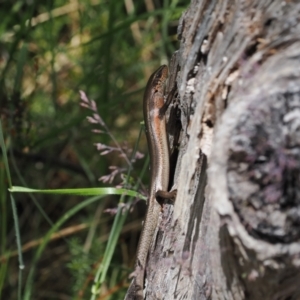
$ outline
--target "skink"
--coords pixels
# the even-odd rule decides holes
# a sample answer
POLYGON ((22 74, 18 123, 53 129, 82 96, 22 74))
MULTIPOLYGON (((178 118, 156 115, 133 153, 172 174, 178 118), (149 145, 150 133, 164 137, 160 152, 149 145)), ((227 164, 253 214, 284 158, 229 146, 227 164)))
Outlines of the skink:
POLYGON ((149 193, 148 207, 138 248, 135 269, 135 276, 127 293, 126 300, 133 299, 143 299, 144 278, 147 258, 150 246, 154 237, 155 230, 158 224, 159 215, 161 207, 156 198, 157 194, 161 194, 169 198, 168 192, 169 174, 170 167, 169 160, 169 148, 166 129, 165 111, 164 94, 164 85, 168 75, 168 69, 166 65, 163 65, 152 74, 148 81, 144 95, 143 104, 143 109, 147 140, 150 157, 151 179, 149 193))

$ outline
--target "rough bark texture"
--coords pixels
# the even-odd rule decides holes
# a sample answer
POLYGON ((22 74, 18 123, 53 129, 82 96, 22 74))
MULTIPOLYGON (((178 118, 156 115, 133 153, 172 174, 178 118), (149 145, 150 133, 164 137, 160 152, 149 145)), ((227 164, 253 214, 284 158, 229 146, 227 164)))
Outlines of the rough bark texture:
POLYGON ((165 204, 155 242, 152 246, 148 261, 146 299, 300 299, 300 183, 300 1, 256 0, 249 1, 199 0, 192 2, 190 7, 182 17, 178 32, 181 45, 170 73, 177 78, 182 127, 180 148, 175 177, 175 184, 178 190, 175 206, 165 204))

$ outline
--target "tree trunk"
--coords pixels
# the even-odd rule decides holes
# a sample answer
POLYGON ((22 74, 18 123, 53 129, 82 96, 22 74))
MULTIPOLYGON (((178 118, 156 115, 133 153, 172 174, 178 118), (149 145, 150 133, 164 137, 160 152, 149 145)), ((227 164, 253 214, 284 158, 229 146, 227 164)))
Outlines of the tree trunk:
POLYGON ((156 237, 149 254, 146 272, 147 285, 145 290, 147 299, 300 299, 300 179, 300 1, 258 0, 199 0, 193 2, 181 19, 178 34, 181 44, 169 73, 177 79, 182 125, 181 137, 174 182, 178 190, 175 205, 165 204, 156 237))

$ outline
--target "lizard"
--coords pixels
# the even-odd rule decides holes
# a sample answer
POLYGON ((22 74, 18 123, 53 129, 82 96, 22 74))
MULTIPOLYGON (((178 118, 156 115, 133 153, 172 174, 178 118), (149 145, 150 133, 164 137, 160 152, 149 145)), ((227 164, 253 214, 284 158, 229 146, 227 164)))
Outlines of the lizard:
POLYGON ((143 294, 145 272, 147 257, 159 219, 159 215, 161 210, 161 205, 156 198, 174 198, 176 194, 176 190, 169 192, 167 191, 169 182, 170 162, 170 157, 167 133, 166 128, 165 112, 172 99, 175 90, 174 89, 169 93, 168 98, 164 102, 164 85, 168 76, 168 67, 162 64, 150 77, 146 86, 143 101, 143 108, 144 120, 146 131, 147 142, 150 155, 150 166, 151 174, 147 212, 143 227, 142 233, 139 242, 135 267, 135 274, 124 300, 144 299, 143 294))

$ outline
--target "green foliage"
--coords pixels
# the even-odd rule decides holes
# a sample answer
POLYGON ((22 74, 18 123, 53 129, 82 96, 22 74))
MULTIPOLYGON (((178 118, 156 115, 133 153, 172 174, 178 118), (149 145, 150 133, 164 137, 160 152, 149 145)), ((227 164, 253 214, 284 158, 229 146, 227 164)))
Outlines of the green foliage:
MULTIPOLYGON (((13 299, 61 299, 66 296, 75 299, 120 299, 124 295, 134 260, 141 214, 135 209, 128 220, 128 209, 137 196, 143 198, 140 182, 148 183, 147 161, 139 159, 132 166, 129 161, 136 153, 142 113, 142 95, 145 84, 154 69, 165 63, 177 47, 176 34, 179 17, 188 5, 188 1, 127 1, 114 0, 30 1, 19 0, 0 2, 0 114, 1 122, 0 191, 0 298, 13 299), (89 99, 94 99, 101 121, 92 124, 86 121, 86 116, 93 116, 96 112, 80 107, 79 89, 83 91, 89 99), (94 147, 95 143, 108 146, 102 152, 94 147), (101 130, 105 133, 91 133, 91 129, 101 130), (107 182, 98 182, 99 177, 107 178, 107 182), (115 213, 110 215, 105 212, 106 208, 115 213), (83 193, 86 197, 97 194, 91 198, 82 198, 83 193), (114 187, 122 182, 123 187, 114 187)), ((142 137, 138 150, 146 152, 145 138, 142 137)))
POLYGON ((74 281, 72 284, 72 289, 74 296, 78 295, 78 293, 82 292, 82 287, 84 287, 87 279, 92 268, 91 267, 95 261, 92 260, 92 257, 83 253, 80 239, 74 236, 69 242, 69 248, 72 259, 67 265, 67 266, 71 272, 71 275, 74 281))

